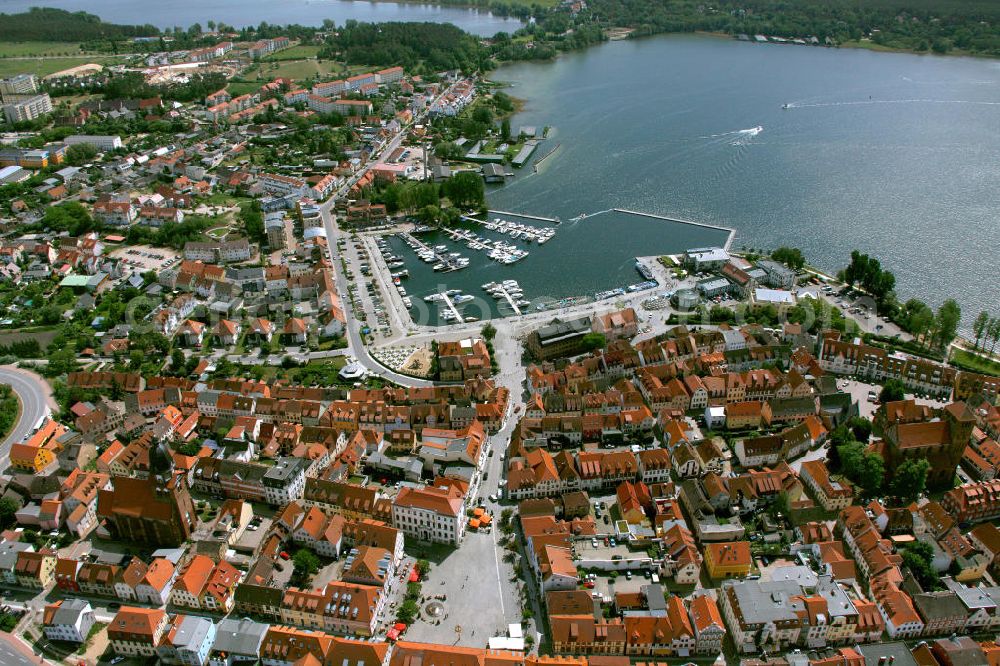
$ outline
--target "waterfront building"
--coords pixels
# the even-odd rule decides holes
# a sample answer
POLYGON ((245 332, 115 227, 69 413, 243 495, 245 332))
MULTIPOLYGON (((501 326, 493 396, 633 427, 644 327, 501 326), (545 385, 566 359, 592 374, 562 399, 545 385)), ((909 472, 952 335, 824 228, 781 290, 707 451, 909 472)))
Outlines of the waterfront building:
POLYGON ((581 352, 583 340, 592 330, 592 322, 589 316, 563 322, 554 322, 533 331, 528 337, 526 345, 530 353, 538 360, 547 360, 564 356, 570 356, 581 352))

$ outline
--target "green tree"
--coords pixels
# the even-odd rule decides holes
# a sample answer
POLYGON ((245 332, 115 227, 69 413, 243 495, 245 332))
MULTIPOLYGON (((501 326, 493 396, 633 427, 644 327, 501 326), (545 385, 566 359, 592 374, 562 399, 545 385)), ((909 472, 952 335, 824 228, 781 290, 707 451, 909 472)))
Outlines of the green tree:
POLYGON ((243 224, 244 232, 250 241, 259 244, 263 244, 266 238, 263 213, 260 205, 258 201, 254 201, 240 208, 240 218, 243 224))
POLYGON ((421 579, 425 578, 429 571, 431 566, 429 561, 425 559, 421 559, 417 561, 416 566, 419 575, 421 579))
POLYGON ((990 350, 991 356, 994 352, 997 343, 1000 338, 1000 317, 995 318, 991 318, 989 325, 989 337, 992 339, 993 343, 990 350))
POLYGON ((980 340, 982 339, 987 332, 990 320, 988 312, 984 310, 980 312, 973 324, 973 331, 975 335, 975 349, 979 349, 980 340))
POLYGON ((805 265, 805 259, 802 251, 798 248, 792 248, 783 246, 778 248, 771 253, 771 258, 786 265, 795 270, 799 270, 805 265))
POLYGON ((0 499, 0 529, 7 529, 15 524, 15 514, 20 508, 19 504, 13 499, 9 497, 4 497, 0 499))
POLYGON ((470 171, 463 171, 456 174, 442 185, 442 192, 454 205, 462 207, 481 207, 485 202, 485 188, 482 178, 477 173, 470 171))
POLYGON ((486 341, 491 341, 495 338, 497 331, 495 327, 491 322, 487 322, 481 330, 481 334, 486 341))
POLYGON ((72 236, 79 236, 91 231, 96 230, 99 226, 94 221, 85 207, 77 202, 66 202, 47 208, 42 220, 42 225, 51 230, 68 232, 72 236))
POLYGON ((867 443, 870 437, 872 430, 872 425, 871 421, 863 417, 857 416, 848 421, 848 425, 855 440, 862 443, 867 443))
POLYGON ((418 213, 418 219, 425 224, 433 224, 437 222, 440 216, 440 208, 436 205, 426 205, 421 208, 418 213))
POLYGON ((896 379, 890 379, 885 382, 879 396, 879 401, 883 404, 903 400, 905 397, 905 389, 902 383, 896 379))
POLYGON ((846 444, 851 443, 855 441, 852 430, 845 424, 840 424, 830 434, 827 464, 831 472, 841 472, 843 464, 840 453, 840 448, 846 444))
POLYGON ((445 141, 436 145, 434 151, 437 156, 443 159, 454 160, 460 159, 465 154, 461 147, 450 141, 445 141))
POLYGON ((864 445, 859 442, 852 442, 839 447, 839 451, 843 472, 849 479, 861 487, 864 496, 871 497, 878 494, 884 480, 884 463, 881 457, 874 453, 866 451, 864 445))
POLYGON ((300 584, 305 583, 314 574, 318 571, 320 564, 318 557, 310 550, 303 548, 297 551, 292 558, 292 562, 294 567, 293 578, 300 584))
POLYGON ((501 136, 504 141, 509 141, 511 137, 511 127, 509 118, 505 117, 501 123, 501 136))
POLYGON ((174 349, 171 354, 171 369, 175 374, 179 374, 183 369, 185 365, 185 358, 181 349, 174 349))
POLYGON ((97 155, 98 151, 93 145, 87 144, 75 144, 68 147, 66 151, 66 162, 71 165, 76 166, 80 166, 92 160, 97 155))
POLYGON ((938 574, 934 570, 931 564, 933 559, 933 550, 929 544, 919 541, 914 541, 907 544, 903 549, 901 557, 904 566, 908 568, 916 580, 925 591, 933 591, 942 588, 938 574))
POLYGON ((891 493, 905 503, 913 501, 925 490, 930 464, 926 459, 911 459, 905 461, 896 467, 892 478, 891 493))
POLYGON ((947 299, 941 306, 938 311, 935 320, 935 334, 937 345, 941 348, 946 348, 955 339, 957 332, 957 328, 961 319, 961 309, 957 302, 953 299, 947 299))
POLYGON ((471 115, 473 121, 486 125, 492 125, 494 118, 493 113, 489 107, 481 104, 481 105, 476 106, 471 115))
POLYGON ((581 342, 581 348, 586 351, 589 351, 602 348, 606 346, 606 337, 600 333, 589 333, 584 336, 581 342))
POLYGON ((910 299, 904 304, 900 317, 903 328, 916 337, 918 341, 923 341, 933 328, 935 319, 933 310, 922 301, 918 299, 910 299))
POLYGON ((396 618, 397 621, 408 625, 413 623, 416 620, 419 609, 417 602, 411 599, 406 599, 399 607, 396 618))

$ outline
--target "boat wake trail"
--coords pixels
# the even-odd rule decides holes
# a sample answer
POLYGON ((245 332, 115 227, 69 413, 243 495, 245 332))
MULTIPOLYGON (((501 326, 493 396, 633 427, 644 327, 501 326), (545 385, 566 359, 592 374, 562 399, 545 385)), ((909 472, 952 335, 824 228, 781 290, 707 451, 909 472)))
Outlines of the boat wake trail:
POLYGON ((579 215, 568 219, 568 222, 575 223, 579 222, 590 217, 607 213, 611 212, 615 209, 608 209, 592 213, 582 213, 579 215))
POLYGON ((754 143, 756 137, 760 135, 764 128, 760 126, 726 133, 724 143, 729 145, 724 161, 716 167, 715 171, 711 178, 712 182, 715 182, 726 179, 738 171, 751 150, 750 146, 754 143))
POLYGON ((733 137, 737 137, 741 139, 746 138, 751 138, 756 136, 762 132, 764 128, 758 125, 758 126, 750 128, 697 137, 700 139, 719 139, 724 140, 733 137))
POLYGON ((868 100, 821 103, 789 103, 783 108, 792 109, 819 108, 830 107, 875 105, 884 104, 952 104, 969 105, 1000 106, 1000 102, 994 101, 959 100, 921 99, 879 100, 873 100, 868 100))
POLYGON ((760 134, 765 129, 761 126, 757 126, 752 128, 740 130, 734 133, 737 137, 730 144, 734 146, 746 146, 750 141, 752 139, 760 134))

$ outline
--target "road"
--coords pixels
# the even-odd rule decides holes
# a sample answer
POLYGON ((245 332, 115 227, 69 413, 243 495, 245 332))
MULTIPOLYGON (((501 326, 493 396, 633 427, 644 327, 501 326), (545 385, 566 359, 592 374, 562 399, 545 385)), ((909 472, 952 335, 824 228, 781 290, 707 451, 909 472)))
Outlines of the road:
POLYGON ((51 390, 41 377, 31 372, 10 366, 0 366, 0 383, 11 386, 20 399, 21 405, 20 419, 9 434, 0 445, 0 470, 5 470, 9 463, 10 448, 13 444, 21 441, 34 430, 36 425, 57 406, 51 396, 51 390))
MULTIPOLYGON (((402 385, 423 387, 435 385, 434 381, 417 379, 397 373, 387 368, 374 359, 368 352, 363 340, 359 323, 361 319, 357 317, 351 304, 347 281, 336 253, 338 239, 348 236, 336 226, 333 210, 336 201, 347 194, 352 186, 373 167, 382 163, 401 145, 407 134, 408 127, 421 122, 426 114, 422 113, 416 116, 398 132, 379 154, 378 158, 360 170, 319 207, 327 235, 327 243, 330 262, 334 272, 337 289, 347 323, 346 330, 350 353, 356 358, 358 363, 374 374, 402 385)), ((439 98, 451 91, 454 84, 440 94, 439 98)))
POLYGON ((41 657, 30 655, 27 647, 22 645, 18 646, 16 642, 18 640, 9 634, 0 632, 0 662, 7 666, 36 666, 40 663, 50 663, 44 661, 41 657))

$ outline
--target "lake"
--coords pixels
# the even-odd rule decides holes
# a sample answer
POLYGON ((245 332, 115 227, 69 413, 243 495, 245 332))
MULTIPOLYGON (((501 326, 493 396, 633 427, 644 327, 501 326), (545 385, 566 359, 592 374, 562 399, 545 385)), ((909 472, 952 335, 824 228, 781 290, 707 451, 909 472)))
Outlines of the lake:
MULTIPOLYGON (((799 246, 814 265, 833 272, 847 264, 852 248, 872 254, 896 274, 899 298, 919 297, 935 305, 951 295, 962 304, 966 331, 981 308, 999 314, 998 257, 1000 253, 1000 61, 878 53, 861 50, 750 44, 727 39, 693 36, 667 36, 609 43, 548 62, 502 67, 492 78, 512 83, 511 94, 527 102, 511 125, 551 126, 551 136, 537 153, 541 156, 558 143, 560 148, 543 162, 536 174, 527 166, 511 183, 490 193, 490 207, 563 218, 618 207, 732 227, 738 231, 732 247, 799 246)), ((638 244, 648 228, 639 225, 615 238, 595 238, 595 242, 638 244)), ((660 251, 656 238, 649 237, 644 255, 660 251)), ((577 270, 591 270, 588 259, 577 270)))
POLYGON ((386 22, 390 21, 451 23, 472 34, 491 36, 501 31, 512 32, 522 25, 518 19, 496 16, 488 12, 467 8, 438 6, 430 4, 336 0, 179 0, 151 4, 128 0, 0 0, 0 13, 19 13, 36 6, 52 7, 72 11, 84 11, 97 15, 105 21, 124 24, 151 24, 162 29, 175 26, 185 28, 198 21, 205 30, 209 20, 220 21, 235 27, 255 26, 262 22, 280 25, 297 24, 309 26, 320 26, 326 18, 340 25, 351 19, 363 22, 386 22))

